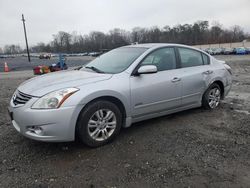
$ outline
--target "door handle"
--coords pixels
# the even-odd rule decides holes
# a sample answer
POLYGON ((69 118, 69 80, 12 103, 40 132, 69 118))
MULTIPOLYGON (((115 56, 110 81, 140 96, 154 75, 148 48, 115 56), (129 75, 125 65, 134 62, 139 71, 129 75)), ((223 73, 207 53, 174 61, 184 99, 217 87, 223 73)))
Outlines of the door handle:
POLYGON ((181 81, 181 78, 175 77, 170 81, 175 82, 181 81))
POLYGON ((212 70, 208 70, 202 73, 208 75, 213 73, 213 71, 212 70))

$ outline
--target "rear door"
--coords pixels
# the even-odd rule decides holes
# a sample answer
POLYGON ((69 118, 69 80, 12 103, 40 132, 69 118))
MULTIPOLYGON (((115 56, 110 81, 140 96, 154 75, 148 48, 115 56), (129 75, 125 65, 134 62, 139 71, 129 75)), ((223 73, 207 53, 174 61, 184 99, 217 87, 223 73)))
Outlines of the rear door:
POLYGON ((201 102, 202 96, 204 92, 206 90, 208 79, 209 81, 213 72, 210 68, 209 61, 209 57, 201 52, 193 49, 182 47, 178 47, 179 57, 181 67, 182 91, 182 106, 190 106, 199 104, 201 102))

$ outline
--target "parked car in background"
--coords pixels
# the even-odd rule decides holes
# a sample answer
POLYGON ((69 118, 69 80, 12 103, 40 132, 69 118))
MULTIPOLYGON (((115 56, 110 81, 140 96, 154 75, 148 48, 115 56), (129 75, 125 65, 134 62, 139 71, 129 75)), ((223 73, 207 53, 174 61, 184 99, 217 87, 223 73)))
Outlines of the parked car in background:
POLYGON ((45 53, 47 54, 41 54, 39 55, 39 59, 50 59, 51 58, 51 54, 45 53))
POLYGON ((233 54, 233 48, 224 48, 223 53, 224 55, 228 55, 233 54))
POLYGON ((8 55, 0 55, 0 58, 8 58, 8 55))
POLYGON ((12 123, 16 130, 26 137, 41 141, 73 141, 77 135, 82 142, 91 147, 95 147, 103 145, 113 140, 119 133, 122 127, 128 127, 133 123, 185 110, 202 106, 207 109, 215 109, 219 104, 221 99, 227 95, 231 88, 232 83, 231 68, 224 62, 218 60, 206 53, 198 49, 183 45, 171 44, 140 44, 121 47, 108 52, 95 59, 79 70, 63 71, 36 77, 26 81, 19 86, 11 98, 9 110, 12 123))
POLYGON ((15 58, 17 56, 9 54, 8 55, 6 54, 2 54, 4 55, 0 55, 0 58, 15 58))
POLYGON ((223 48, 215 48, 213 49, 214 55, 221 55, 223 50, 221 49, 223 48))
POLYGON ((242 55, 246 54, 246 49, 243 47, 237 47, 239 48, 234 48, 234 54, 238 55, 242 55))
POLYGON ((86 52, 82 53, 77 54, 80 56, 87 56, 89 54, 86 52))
POLYGON ((101 56, 100 55, 103 53, 101 52, 91 52, 87 54, 90 56, 95 57, 101 56))
POLYGON ((246 50, 246 54, 250 54, 250 47, 246 47, 245 50, 246 50))
POLYGON ((212 48, 209 48, 205 49, 205 51, 206 52, 211 55, 214 55, 214 50, 212 48))

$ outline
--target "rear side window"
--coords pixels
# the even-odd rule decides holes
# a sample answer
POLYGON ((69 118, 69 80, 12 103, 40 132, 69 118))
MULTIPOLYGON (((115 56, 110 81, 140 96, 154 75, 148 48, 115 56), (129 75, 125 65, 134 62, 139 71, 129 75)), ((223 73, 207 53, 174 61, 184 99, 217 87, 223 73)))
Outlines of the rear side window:
POLYGON ((203 53, 202 52, 202 56, 204 64, 205 65, 209 65, 210 61, 209 63, 209 57, 203 53))
POLYGON ((201 53, 201 52, 194 50, 186 48, 179 48, 178 47, 181 61, 181 67, 185 68, 186 67, 190 67, 203 65, 203 59, 201 53))

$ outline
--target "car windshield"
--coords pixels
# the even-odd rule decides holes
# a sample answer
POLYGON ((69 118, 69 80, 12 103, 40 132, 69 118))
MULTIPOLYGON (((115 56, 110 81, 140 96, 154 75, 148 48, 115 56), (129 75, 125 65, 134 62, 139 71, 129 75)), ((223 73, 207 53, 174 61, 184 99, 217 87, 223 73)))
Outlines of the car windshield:
POLYGON ((123 47, 121 48, 115 49, 100 56, 95 59, 89 63, 84 67, 80 70, 92 69, 90 70, 101 73, 107 73, 114 74, 119 73, 123 71, 129 67, 139 56, 147 50, 147 48, 137 47, 123 47))

